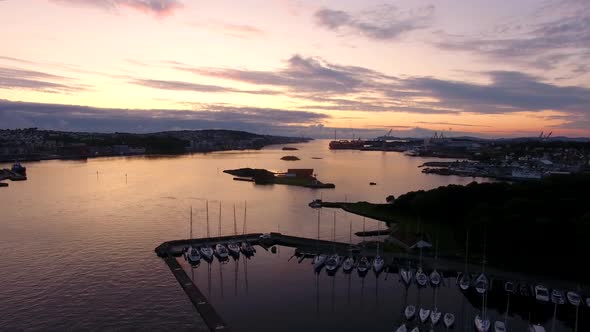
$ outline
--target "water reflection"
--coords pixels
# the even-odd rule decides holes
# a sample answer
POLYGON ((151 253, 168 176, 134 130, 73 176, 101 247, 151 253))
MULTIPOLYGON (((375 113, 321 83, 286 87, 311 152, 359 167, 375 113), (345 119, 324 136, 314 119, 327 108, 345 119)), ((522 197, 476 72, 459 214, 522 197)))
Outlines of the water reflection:
POLYGON ((304 328, 309 331, 342 330, 359 330, 392 331, 404 323, 410 330, 417 325, 421 331, 447 331, 445 324, 451 317, 455 317, 452 330, 473 331, 475 315, 484 315, 489 318, 493 330, 495 321, 503 322, 510 331, 525 331, 530 322, 543 324, 547 331, 573 331, 577 327, 577 331, 584 331, 588 323, 578 310, 588 315, 588 308, 579 308, 566 303, 562 305, 542 304, 535 301, 533 297, 507 293, 504 289, 504 281, 493 279, 484 297, 472 287, 463 292, 456 283, 458 273, 440 266, 441 282, 438 287, 429 283, 423 288, 414 281, 408 286, 399 275, 400 267, 409 265, 405 260, 392 260, 381 274, 373 273, 358 274, 346 273, 342 270, 332 274, 317 272, 312 265, 312 258, 293 248, 275 246, 276 250, 259 250, 250 260, 243 256, 228 265, 215 261, 190 270, 195 274, 195 284, 199 287, 208 286, 211 301, 234 331, 246 331, 253 327, 263 330, 274 330, 279 323, 282 330, 295 331, 304 328), (224 292, 223 273, 232 264, 234 272, 234 293, 228 297, 224 292), (406 318, 404 312, 408 306, 415 306, 416 314, 410 319, 406 318), (198 274, 208 272, 207 284, 203 284, 198 274), (279 251, 291 251, 292 255, 280 256, 279 251), (243 263, 243 274, 239 274, 239 260, 243 263), (271 308, 273 318, 269 319, 269 312, 260 308, 271 308), (212 270, 220 277, 211 279, 212 270), (249 294, 253 287, 257 296, 249 294), (420 312, 429 314, 421 319, 420 312), (237 291, 241 284, 244 292, 237 291), (255 268, 248 270, 250 264, 255 268))

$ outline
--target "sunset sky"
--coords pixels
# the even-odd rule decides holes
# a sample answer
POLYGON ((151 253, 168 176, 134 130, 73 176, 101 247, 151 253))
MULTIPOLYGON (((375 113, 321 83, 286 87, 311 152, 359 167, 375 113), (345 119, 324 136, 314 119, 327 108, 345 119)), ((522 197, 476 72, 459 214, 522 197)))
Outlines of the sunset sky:
POLYGON ((355 127, 359 135, 384 134, 391 128, 396 135, 430 135, 430 131, 500 137, 536 135, 543 131, 562 136, 590 136, 590 2, 586 0, 539 0, 497 1, 467 0, 327 1, 283 0, 266 1, 136 0, 0 0, 0 128, 39 127, 48 129, 139 132, 180 129, 228 128, 275 134, 331 136, 336 127, 346 136, 355 127))

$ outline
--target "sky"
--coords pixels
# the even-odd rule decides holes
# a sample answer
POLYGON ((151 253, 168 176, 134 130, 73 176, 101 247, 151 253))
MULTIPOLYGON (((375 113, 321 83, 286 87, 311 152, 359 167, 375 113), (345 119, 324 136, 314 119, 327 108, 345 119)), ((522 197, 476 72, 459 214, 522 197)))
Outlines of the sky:
POLYGON ((259 133, 314 136, 319 137, 384 135, 390 130, 397 136, 427 136, 436 131, 451 135, 470 135, 486 137, 536 136, 542 131, 558 136, 590 136, 590 2, 586 0, 527 0, 511 1, 455 0, 400 0, 390 1, 314 0, 231 1, 173 0, 0 0, 0 128, 35 127, 60 130, 148 132, 166 130, 218 128, 246 130, 259 133))

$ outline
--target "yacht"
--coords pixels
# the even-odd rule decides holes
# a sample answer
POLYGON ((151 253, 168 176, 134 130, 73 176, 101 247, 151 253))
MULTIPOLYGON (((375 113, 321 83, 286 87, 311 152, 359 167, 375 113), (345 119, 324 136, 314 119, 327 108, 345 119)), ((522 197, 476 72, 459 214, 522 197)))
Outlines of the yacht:
POLYGON ((203 258, 208 261, 210 262, 213 258, 214 253, 212 248, 208 246, 205 246, 200 248, 200 252, 203 258))
POLYGON ((516 290, 514 283, 511 281, 506 281, 504 285, 504 289, 506 292, 510 294, 514 294, 516 290))
POLYGON ((581 298, 579 294, 577 293, 572 291, 568 291, 566 294, 567 298, 569 303, 575 306, 579 306, 581 302, 581 298))
POLYGON ((412 320, 415 315, 416 311, 416 307, 413 305, 408 305, 405 309, 404 313, 407 320, 412 320))
POLYGON ((540 285, 540 284, 534 287, 535 298, 537 301, 544 302, 549 302, 550 298, 550 295, 548 290, 544 285, 540 285))
POLYGON ((402 279, 408 286, 411 284, 413 277, 413 273, 411 269, 402 269, 404 268, 400 269, 400 275, 402 279))
POLYGON ((254 247, 248 242, 247 241, 243 241, 240 246, 240 249, 243 254, 248 257, 253 256, 256 251, 254 247))
POLYGON ((479 315, 478 314, 475 318, 474 322, 477 330, 479 332, 485 332, 489 331, 490 327, 490 321, 487 319, 483 318, 479 315))
POLYGON ((528 329, 529 332, 544 332, 546 331, 544 327, 538 324, 533 325, 531 324, 528 329))
POLYGON ((459 274, 457 282, 461 290, 466 291, 470 286, 471 282, 469 274, 466 272, 459 274))
POLYGON ((410 331, 412 332, 420 332, 420 330, 418 326, 415 326, 417 327, 413 327, 415 328, 410 331))
POLYGON ((353 270, 354 266, 354 258, 350 256, 344 260, 342 264, 342 268, 345 273, 349 273, 353 270))
POLYGON ((476 278, 475 283, 475 288, 478 294, 483 294, 488 290, 489 284, 489 280, 487 276, 483 273, 482 273, 476 278))
POLYGON ((314 200, 308 204, 310 207, 315 208, 321 208, 322 206, 322 200, 320 199, 316 199, 314 200))
POLYGON ((423 323, 427 322, 426 321, 430 316, 430 309, 422 308, 420 308, 419 313, 419 317, 421 322, 423 323))
POLYGON ((416 276, 416 281, 418 285, 423 287, 424 286, 426 285, 428 281, 428 277, 426 275, 423 271, 421 267, 417 269, 416 276))
POLYGON ((437 308, 435 308, 431 311, 430 315, 430 319, 432 323, 433 326, 437 325, 440 319, 442 314, 441 313, 437 308))
POLYGON ((187 258, 190 263, 195 264, 199 262, 200 262, 201 256, 198 249, 192 246, 190 246, 187 251, 187 258))
POLYGON ((451 327, 454 323, 455 322, 455 318, 454 314, 450 313, 445 313, 445 314, 443 318, 443 322, 445 326, 447 329, 451 327))
POLYGON ((557 289, 553 289, 551 293, 551 301, 555 304, 564 304, 565 302, 565 297, 563 291, 557 289))
POLYGON ((369 260, 366 256, 362 256, 364 257, 361 257, 357 265, 357 270, 360 274, 365 273, 369 270, 370 266, 370 264, 369 260))
POLYGON ((326 270, 329 274, 333 273, 337 272, 336 271, 339 267, 341 265, 342 259, 339 255, 335 254, 329 257, 325 262, 326 270))
POLYGON ((397 332, 407 332, 407 328, 405 324, 403 324, 397 328, 396 331, 397 332))
POLYGON ((505 332, 507 331, 505 325, 505 323, 501 321, 495 321, 494 326, 494 331, 497 332, 505 332))
POLYGON ((379 274, 382 270, 384 266, 384 259, 378 255, 374 258, 373 263, 373 268, 376 274, 379 274))
POLYGON ((441 276, 439 272, 435 269, 434 269, 429 278, 431 283, 433 286, 437 286, 440 284, 441 280, 441 276))
POLYGON ((319 271, 324 265, 325 264, 328 257, 324 254, 318 254, 320 255, 316 255, 313 260, 313 264, 314 270, 319 271))
POLYGON ((532 297, 531 286, 525 283, 521 283, 520 285, 519 283, 518 289, 519 295, 525 297, 532 297))
POLYGON ((236 258, 239 257, 240 251, 240 246, 235 242, 230 242, 227 246, 227 248, 230 254, 236 258))
POLYGON ((215 254, 218 258, 220 261, 229 259, 228 258, 229 254, 227 247, 225 245, 218 243, 215 247, 215 254))

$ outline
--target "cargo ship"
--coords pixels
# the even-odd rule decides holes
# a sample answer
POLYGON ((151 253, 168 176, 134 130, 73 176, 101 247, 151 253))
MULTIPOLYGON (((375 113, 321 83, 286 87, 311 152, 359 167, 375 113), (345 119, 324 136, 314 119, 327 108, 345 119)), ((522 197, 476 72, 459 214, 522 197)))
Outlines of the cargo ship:
POLYGON ((340 149, 353 149, 358 150, 362 149, 365 145, 366 141, 358 139, 359 140, 339 140, 331 141, 329 144, 329 148, 333 150, 340 149))

